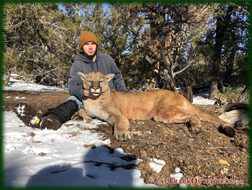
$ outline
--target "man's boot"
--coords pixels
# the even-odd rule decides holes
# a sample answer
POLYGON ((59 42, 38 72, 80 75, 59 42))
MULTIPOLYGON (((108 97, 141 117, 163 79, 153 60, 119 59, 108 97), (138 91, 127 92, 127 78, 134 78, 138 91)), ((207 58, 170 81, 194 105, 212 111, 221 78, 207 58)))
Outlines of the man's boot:
POLYGON ((71 119, 71 117, 77 110, 78 112, 78 106, 76 102, 72 100, 70 100, 66 102, 58 106, 59 107, 49 109, 47 113, 43 115, 41 114, 35 109, 32 106, 25 102, 19 102, 15 107, 15 112, 18 118, 23 121, 26 125, 37 128, 44 129, 46 129, 44 128, 56 130, 60 128, 62 124, 71 119))

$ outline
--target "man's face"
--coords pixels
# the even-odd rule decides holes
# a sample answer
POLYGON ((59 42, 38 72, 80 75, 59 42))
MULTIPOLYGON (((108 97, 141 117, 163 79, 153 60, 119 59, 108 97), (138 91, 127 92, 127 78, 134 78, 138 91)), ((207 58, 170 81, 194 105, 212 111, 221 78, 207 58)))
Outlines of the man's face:
POLYGON ((88 56, 93 56, 95 54, 97 46, 96 47, 96 43, 92 42, 88 42, 84 44, 83 49, 84 53, 88 56))

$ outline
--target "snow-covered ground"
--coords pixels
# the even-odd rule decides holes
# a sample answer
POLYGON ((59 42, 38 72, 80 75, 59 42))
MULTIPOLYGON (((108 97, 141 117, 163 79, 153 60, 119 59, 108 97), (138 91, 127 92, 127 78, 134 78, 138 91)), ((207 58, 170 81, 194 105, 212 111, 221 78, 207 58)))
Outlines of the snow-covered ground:
MULTIPOLYGON (((52 130, 44 130, 36 129, 26 126, 11 110, 10 112, 4 111, 3 117, 4 121, 3 123, 4 161, 4 186, 11 187, 29 187, 33 186, 46 187, 51 187, 55 186, 60 187, 88 187, 92 186, 113 187, 158 187, 154 184, 146 184, 141 177, 141 172, 137 169, 124 169, 124 166, 133 164, 137 165, 142 160, 138 159, 130 161, 126 161, 122 158, 128 155, 120 148, 115 149, 112 154, 109 149, 103 146, 110 144, 110 139, 101 140, 99 134, 93 133, 89 130, 80 130, 80 124, 86 128, 94 128, 103 122, 94 119, 90 123, 69 121, 56 131, 52 130), (96 149, 84 145, 92 145, 96 145, 96 149), (117 166, 115 170, 111 169, 111 165, 117 166)), ((9 83, 9 87, 4 86, 4 90, 35 91, 68 91, 67 89, 40 85, 30 82, 15 80, 11 78, 9 83)), ((157 174, 161 171, 165 162, 161 160, 153 159, 150 165, 157 174)), ((203 97, 207 94, 194 96, 194 104, 213 104, 214 102, 203 97)), ((14 97, 23 101, 26 100, 22 97, 14 97)))
POLYGON ((193 96, 193 104, 196 105, 214 105, 214 104, 216 101, 208 99, 206 98, 210 95, 209 94, 208 92, 203 92, 203 91, 198 93, 194 95, 193 96))

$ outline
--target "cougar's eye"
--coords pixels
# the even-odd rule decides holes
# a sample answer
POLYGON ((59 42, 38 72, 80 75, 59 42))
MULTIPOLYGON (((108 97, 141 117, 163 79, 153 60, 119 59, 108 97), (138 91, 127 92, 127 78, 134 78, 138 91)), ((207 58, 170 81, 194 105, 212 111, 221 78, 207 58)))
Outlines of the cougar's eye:
POLYGON ((93 81, 90 80, 87 82, 91 83, 93 81))
POLYGON ((104 81, 102 80, 98 81, 101 83, 104 81))

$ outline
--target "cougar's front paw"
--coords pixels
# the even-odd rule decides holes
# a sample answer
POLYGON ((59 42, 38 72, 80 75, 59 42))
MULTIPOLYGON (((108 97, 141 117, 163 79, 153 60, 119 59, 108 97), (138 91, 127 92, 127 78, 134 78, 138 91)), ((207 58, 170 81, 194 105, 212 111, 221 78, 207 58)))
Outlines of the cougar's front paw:
POLYGON ((72 121, 83 121, 83 118, 77 113, 79 112, 75 112, 75 113, 71 118, 72 121))
POLYGON ((89 120, 93 119, 89 117, 84 110, 85 109, 82 109, 77 112, 75 112, 71 118, 71 120, 76 121, 82 121, 86 119, 87 121, 91 121, 89 120))
POLYGON ((129 131, 120 131, 114 134, 114 135, 117 140, 120 140, 125 141, 131 139, 131 132, 129 131))
POLYGON ((201 126, 192 126, 194 127, 190 127, 189 130, 191 133, 197 134, 201 132, 201 126))

